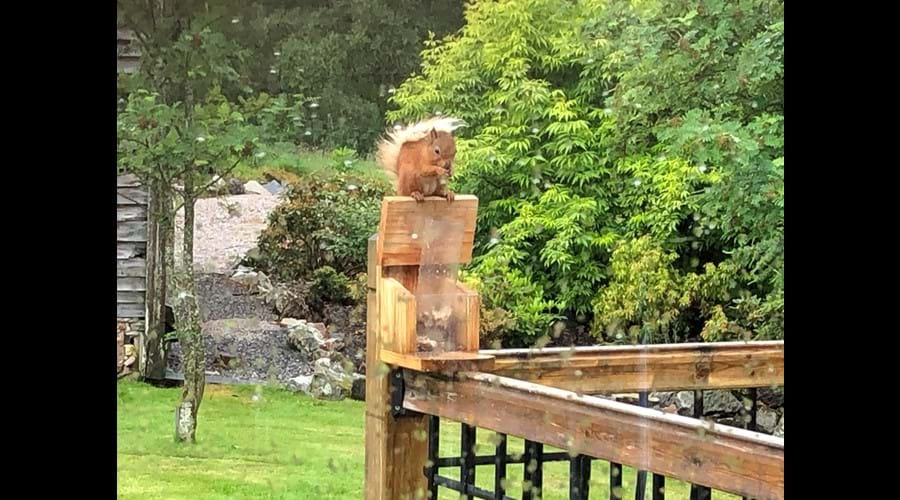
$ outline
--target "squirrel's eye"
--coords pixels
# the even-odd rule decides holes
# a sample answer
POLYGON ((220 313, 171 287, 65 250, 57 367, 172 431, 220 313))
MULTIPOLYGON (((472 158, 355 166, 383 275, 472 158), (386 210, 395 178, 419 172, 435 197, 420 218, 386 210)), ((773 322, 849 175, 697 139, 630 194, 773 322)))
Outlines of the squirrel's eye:
POLYGON ((440 149, 439 147, 435 147, 434 150, 435 154, 441 155, 440 154, 440 149))

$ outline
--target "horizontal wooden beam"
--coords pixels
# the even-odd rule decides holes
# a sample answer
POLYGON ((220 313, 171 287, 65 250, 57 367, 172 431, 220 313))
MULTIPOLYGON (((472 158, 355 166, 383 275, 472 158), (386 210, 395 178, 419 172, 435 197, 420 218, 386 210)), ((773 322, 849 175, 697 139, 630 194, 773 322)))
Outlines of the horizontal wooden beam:
POLYGON ((117 188, 117 205, 143 205, 148 203, 148 194, 147 190, 141 187, 125 187, 121 188, 117 188))
POLYGON ((443 417, 475 426, 543 443, 570 451, 634 467, 708 487, 762 500, 784 498, 784 439, 636 406, 491 374, 464 372, 455 380, 433 374, 407 372, 404 407, 410 410, 443 417))
POLYGON ((380 355, 383 362, 387 364, 424 372, 444 372, 471 371, 490 371, 493 367, 493 357, 474 352, 446 352, 438 354, 426 353, 400 353, 388 350, 382 349, 380 355))
POLYGON ((589 394, 603 394, 644 391, 728 389, 784 385, 784 341, 779 341, 666 344, 639 346, 601 346, 566 348, 483 350, 479 353, 495 357, 493 373, 513 378, 535 382, 553 387, 589 394))
POLYGON ((134 243, 147 241, 147 229, 148 223, 145 221, 130 221, 126 222, 117 222, 117 242, 129 242, 134 243))
POLYGON ((146 277, 147 265, 146 260, 142 258, 132 258, 130 259, 125 259, 117 260, 117 277, 146 277))
POLYGON ((146 306, 143 304, 129 304, 117 303, 117 317, 122 318, 144 318, 146 306))
POLYGON ((121 260, 126 259, 140 258, 146 255, 146 242, 117 242, 117 259, 121 260))

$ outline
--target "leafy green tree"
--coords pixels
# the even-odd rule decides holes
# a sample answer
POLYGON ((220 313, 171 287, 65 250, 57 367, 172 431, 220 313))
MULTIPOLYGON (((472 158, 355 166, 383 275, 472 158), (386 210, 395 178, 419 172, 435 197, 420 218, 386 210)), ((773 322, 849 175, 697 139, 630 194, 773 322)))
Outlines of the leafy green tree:
POLYGON ((459 139, 457 189, 480 196, 479 231, 470 280, 493 287, 484 306, 508 309, 517 320, 518 341, 536 342, 559 315, 592 325, 594 333, 605 340, 680 340, 701 334, 711 340, 739 337, 783 338, 783 3, 776 0, 679 0, 615 1, 511 0, 468 4, 465 27, 457 34, 428 42, 420 72, 406 80, 393 97, 396 108, 388 113, 389 122, 409 122, 437 112, 460 117, 469 124, 459 139))

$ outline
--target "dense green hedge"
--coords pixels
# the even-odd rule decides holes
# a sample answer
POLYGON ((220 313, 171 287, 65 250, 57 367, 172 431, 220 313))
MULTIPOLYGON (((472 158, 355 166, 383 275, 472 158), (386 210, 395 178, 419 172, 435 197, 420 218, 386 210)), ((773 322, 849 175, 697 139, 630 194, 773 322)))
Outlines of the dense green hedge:
POLYGON ((783 122, 784 3, 774 0, 714 0, 604 1, 510 0, 470 3, 466 11, 467 24, 459 34, 432 43, 423 55, 423 69, 397 89, 389 121, 409 121, 439 111, 468 121, 459 144, 457 191, 477 194, 481 200, 477 254, 468 279, 487 290, 485 307, 509 310, 517 323, 506 343, 535 343, 548 334, 556 317, 586 323, 599 338, 613 342, 682 340, 700 335, 709 340, 733 338, 783 338, 784 296, 784 133, 783 122))

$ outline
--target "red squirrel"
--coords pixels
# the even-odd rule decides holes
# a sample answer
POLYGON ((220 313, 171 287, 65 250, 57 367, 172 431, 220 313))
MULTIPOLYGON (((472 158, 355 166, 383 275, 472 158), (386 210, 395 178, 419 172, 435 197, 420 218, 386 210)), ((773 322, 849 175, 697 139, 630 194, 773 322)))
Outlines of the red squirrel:
POLYGON ((379 164, 394 179, 398 194, 402 196, 410 196, 421 203, 427 195, 444 197, 449 201, 453 201, 455 195, 447 186, 449 180, 452 176, 456 150, 453 131, 463 125, 462 121, 452 118, 431 118, 391 132, 379 143, 376 157, 379 164))

